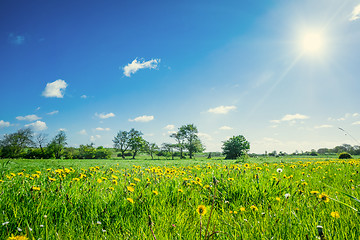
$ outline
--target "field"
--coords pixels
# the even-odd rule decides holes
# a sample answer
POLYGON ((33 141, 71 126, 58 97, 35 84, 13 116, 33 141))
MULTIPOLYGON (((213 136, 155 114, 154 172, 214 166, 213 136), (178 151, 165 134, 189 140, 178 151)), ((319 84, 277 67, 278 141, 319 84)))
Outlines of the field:
POLYGON ((358 211, 360 207, 359 196, 359 159, 344 160, 321 158, 270 158, 268 159, 250 159, 242 164, 235 161, 202 159, 196 160, 169 161, 163 160, 30 160, 0 160, 0 239, 176 239, 359 239, 360 232, 358 211), (325 237, 318 235, 320 230, 325 237))

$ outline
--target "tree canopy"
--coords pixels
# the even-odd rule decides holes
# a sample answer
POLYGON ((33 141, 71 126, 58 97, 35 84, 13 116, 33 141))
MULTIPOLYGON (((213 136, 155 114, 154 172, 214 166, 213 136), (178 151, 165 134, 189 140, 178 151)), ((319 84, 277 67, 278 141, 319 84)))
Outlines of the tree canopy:
POLYGON ((222 150, 223 148, 223 154, 225 155, 225 159, 236 159, 244 155, 249 151, 250 147, 250 143, 246 140, 244 136, 240 135, 236 136, 234 136, 226 141, 223 142, 222 150))

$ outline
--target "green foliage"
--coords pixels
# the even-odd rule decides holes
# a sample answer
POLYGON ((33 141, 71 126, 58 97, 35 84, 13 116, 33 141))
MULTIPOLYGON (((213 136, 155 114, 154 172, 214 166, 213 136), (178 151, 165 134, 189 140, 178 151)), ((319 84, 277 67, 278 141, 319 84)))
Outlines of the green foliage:
POLYGON ((240 135, 238 136, 234 136, 228 140, 223 142, 223 147, 222 145, 223 153, 226 157, 224 158, 229 159, 236 159, 244 155, 249 151, 250 147, 250 143, 246 140, 244 136, 240 135))
POLYGON ((33 136, 33 132, 30 128, 26 128, 24 129, 20 129, 16 132, 11 134, 5 134, 2 140, 0 141, 1 155, 0 157, 5 158, 18 158, 23 157, 25 153, 25 149, 34 145, 33 136))
POLYGON ((351 159, 352 157, 349 153, 345 152, 341 152, 343 153, 340 153, 338 158, 341 159, 351 159))
POLYGON ((63 156, 64 152, 64 149, 67 144, 66 140, 67 138, 67 137, 64 131, 59 131, 59 133, 55 136, 47 147, 47 151, 49 155, 57 159, 59 159, 63 156))

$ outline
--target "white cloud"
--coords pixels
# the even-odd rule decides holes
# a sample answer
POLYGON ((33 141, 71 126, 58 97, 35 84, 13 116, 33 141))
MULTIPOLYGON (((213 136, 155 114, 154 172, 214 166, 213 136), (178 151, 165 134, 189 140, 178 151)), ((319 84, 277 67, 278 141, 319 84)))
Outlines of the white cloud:
POLYGON ((355 121, 357 122, 353 122, 352 125, 360 125, 360 121, 355 121))
POLYGON ((61 131, 67 132, 66 131, 68 130, 65 128, 60 128, 59 127, 58 132, 61 131))
POLYGON ((206 133, 199 132, 198 134, 197 132, 197 136, 202 139, 206 141, 210 141, 213 140, 212 136, 206 133))
POLYGON ((326 125, 315 126, 316 129, 325 128, 333 128, 334 126, 333 125, 329 125, 325 124, 326 125))
POLYGON ((210 108, 208 111, 208 112, 216 114, 227 114, 229 111, 237 109, 236 108, 236 106, 221 106, 214 108, 210 108))
POLYGON ((354 21, 360 18, 360 4, 356 6, 355 6, 351 14, 351 18, 350 16, 349 21, 354 21))
POLYGON ((359 113, 355 113, 351 116, 356 117, 360 116, 360 114, 359 113))
POLYGON ((39 117, 36 115, 29 115, 25 116, 20 116, 16 117, 17 120, 24 121, 22 120, 29 121, 35 121, 41 119, 41 117, 39 117))
POLYGON ((292 114, 288 114, 284 116, 281 120, 282 121, 286 121, 301 120, 308 119, 309 117, 304 115, 298 114, 290 115, 292 114))
POLYGON ((10 122, 6 122, 2 120, 0 120, 0 128, 5 127, 9 127, 10 126, 10 122))
POLYGON ((25 37, 21 35, 16 35, 12 33, 10 33, 8 37, 10 43, 17 45, 21 45, 24 44, 25 40, 25 37))
POLYGON ((164 129, 168 130, 172 130, 176 127, 175 126, 170 124, 166 126, 165 125, 164 129))
POLYGON ((41 121, 36 121, 36 122, 25 125, 25 127, 31 127, 36 131, 42 131, 47 129, 48 128, 45 122, 41 121))
POLYGON ((145 116, 140 116, 133 119, 129 119, 130 122, 148 122, 153 120, 154 118, 154 116, 150 116, 144 115, 145 116))
POLYGON ((87 135, 87 131, 85 129, 81 129, 83 130, 79 131, 79 134, 83 135, 87 135))
POLYGON ((65 89, 68 85, 67 84, 64 80, 59 79, 55 81, 47 84, 44 91, 43 90, 42 96, 47 97, 63 98, 65 89))
POLYGON ((115 117, 115 114, 111 112, 112 113, 106 113, 108 114, 103 113, 97 114, 99 113, 95 113, 95 116, 99 117, 101 119, 105 119, 113 117, 115 117))
POLYGON ((99 131, 110 131, 110 128, 105 128, 97 127, 96 130, 99 131))
POLYGON ((94 136, 90 136, 90 140, 91 142, 95 142, 96 140, 101 138, 101 136, 100 135, 96 135, 94 136))
POLYGON ((59 113, 59 112, 60 111, 57 110, 47 113, 47 115, 53 115, 59 113))
POLYGON ((231 130, 234 129, 228 126, 223 126, 218 129, 220 130, 231 130))
POLYGON ((84 99, 88 98, 88 96, 86 95, 82 95, 81 98, 84 99))
POLYGON ((152 59, 148 61, 139 61, 136 59, 135 58, 132 62, 123 67, 123 74, 128 77, 132 76, 130 75, 136 73, 138 70, 146 68, 153 69, 157 68, 158 64, 160 63, 160 59, 152 59))

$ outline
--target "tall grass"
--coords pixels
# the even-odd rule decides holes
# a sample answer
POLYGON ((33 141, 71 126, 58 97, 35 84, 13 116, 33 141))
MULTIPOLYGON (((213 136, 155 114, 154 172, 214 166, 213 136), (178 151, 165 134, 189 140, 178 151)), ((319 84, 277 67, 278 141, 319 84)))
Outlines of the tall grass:
POLYGON ((232 161, 214 162, 197 161, 185 166, 173 166, 169 162, 151 166, 154 162, 138 162, 145 165, 125 166, 114 162, 92 167, 61 167, 61 163, 55 168, 21 169, 13 168, 4 172, 0 180, 0 239, 6 239, 12 236, 25 236, 30 239, 197 239, 201 236, 205 239, 313 239, 319 235, 317 226, 321 226, 325 239, 357 239, 360 232, 359 225, 358 202, 353 199, 359 199, 359 160, 341 161, 337 160, 319 161, 300 161, 281 163, 254 163, 236 164, 232 161), (200 204, 206 206, 206 214, 199 216, 197 209, 200 204))

